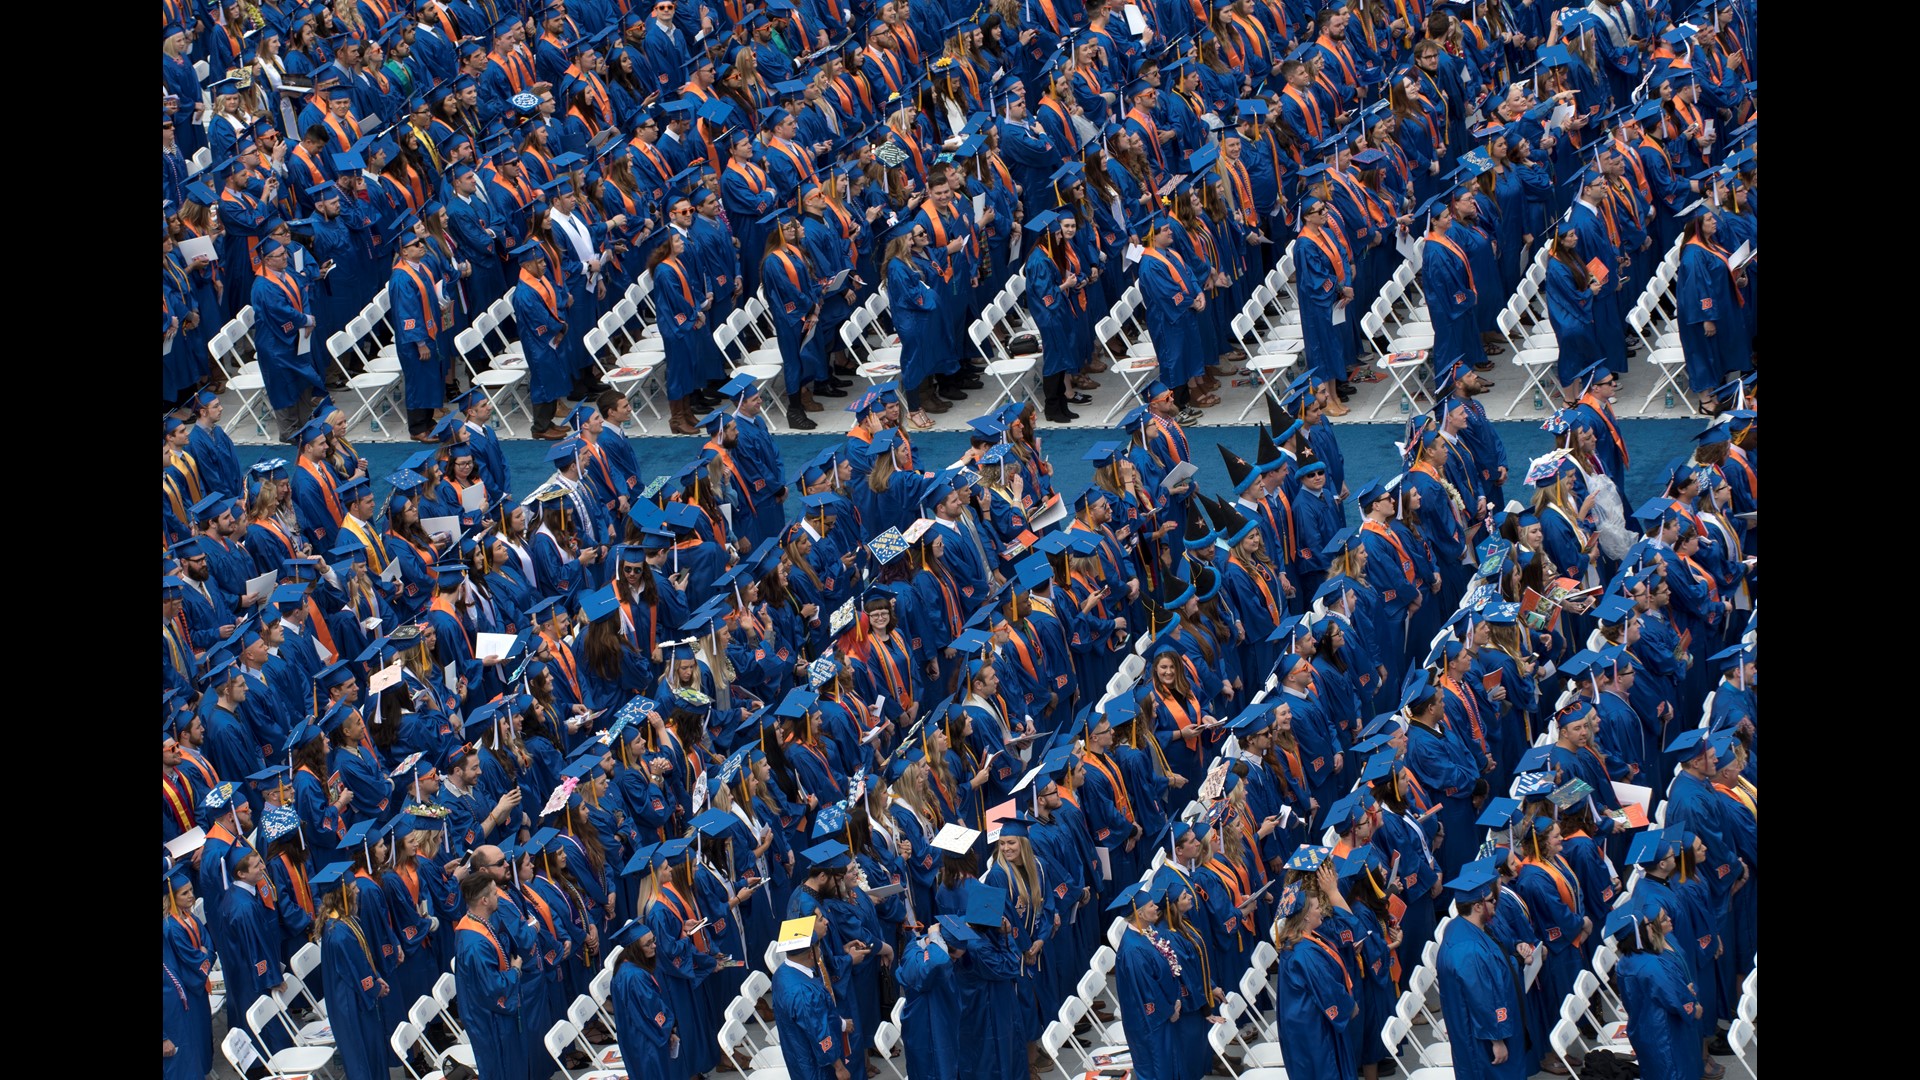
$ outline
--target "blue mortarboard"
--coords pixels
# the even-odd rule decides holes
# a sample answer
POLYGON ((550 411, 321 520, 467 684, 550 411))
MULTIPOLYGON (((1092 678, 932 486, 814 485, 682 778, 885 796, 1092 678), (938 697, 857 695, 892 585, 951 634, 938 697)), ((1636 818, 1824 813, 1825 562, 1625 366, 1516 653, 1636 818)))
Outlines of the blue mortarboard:
POLYGON ((1446 883, 1446 887, 1455 893, 1456 902, 1470 904, 1495 896, 1497 872, 1483 862, 1474 862, 1463 866, 1459 875, 1453 880, 1446 883))
POLYGON ((828 839, 803 850, 801 854, 812 868, 820 870, 832 870, 845 869, 849 864, 849 850, 845 844, 838 840, 828 839))

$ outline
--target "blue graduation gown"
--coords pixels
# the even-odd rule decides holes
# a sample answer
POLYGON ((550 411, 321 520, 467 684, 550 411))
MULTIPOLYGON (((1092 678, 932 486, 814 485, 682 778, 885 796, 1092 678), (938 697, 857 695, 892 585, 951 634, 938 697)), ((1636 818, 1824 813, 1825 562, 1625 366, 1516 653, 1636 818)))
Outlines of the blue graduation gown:
MULTIPOLYGON (((236 881, 220 907, 225 931, 219 944, 228 1000, 237 1002, 242 1014, 256 1000, 284 981, 280 953, 280 936, 276 914, 265 906, 258 894, 236 881)), ((275 1022, 267 1026, 262 1040, 269 1050, 276 1051, 290 1047, 292 1043, 284 1025, 275 1022)))
POLYGON ((623 1066, 631 1075, 661 1077, 669 1075, 672 1064, 671 1040, 676 1024, 672 1008, 662 989, 657 975, 629 962, 622 962, 615 969, 610 991, 610 1000, 623 1066))
POLYGON ((212 946, 205 928, 189 912, 163 918, 163 965, 170 976, 164 979, 163 993, 171 1020, 166 1026, 167 1037, 175 1043, 177 1054, 165 1062, 165 1076, 170 1080, 203 1080, 213 1067, 214 1057, 210 1003, 205 981, 212 965, 212 946))
POLYGON ((1734 286, 1725 249, 1696 237, 1683 247, 1677 282, 1681 345, 1686 359, 1689 381, 1697 394, 1751 368, 1750 330, 1745 305, 1749 302, 1734 286), (1705 332, 1705 323, 1713 322, 1716 333, 1710 337, 1705 332))
POLYGON ((667 1076, 680 1079, 710 1071, 718 1060, 716 1006, 703 986, 716 967, 714 954, 697 949, 694 939, 681 936, 686 921, 674 909, 663 890, 643 916, 656 935, 662 987, 675 1015, 682 1038, 682 1055, 671 1063, 667 1076))
POLYGON ((790 963, 783 963, 774 973, 771 990, 779 1047, 791 1080, 833 1080, 835 1064, 843 1058, 843 1033, 835 1002, 817 971, 810 972, 790 963))
POLYGON ((1183 1080, 1181 1053, 1174 1036, 1174 1011, 1181 994, 1180 977, 1175 975, 1166 958, 1145 934, 1130 925, 1122 936, 1114 971, 1114 988, 1120 1003, 1123 1027, 1131 1053, 1134 1075, 1144 1080, 1183 1080))
POLYGON ((345 920, 328 919, 322 937, 322 985, 339 1060, 349 1080, 378 1080, 387 1076, 388 1041, 381 1017, 381 984, 361 940, 345 920))
POLYGON ((1485 931, 1464 919, 1456 919, 1442 942, 1436 959, 1437 983, 1454 1053, 1453 1073, 1462 1080, 1522 1080, 1530 1074, 1523 1042, 1523 1018, 1521 1004, 1504 949, 1485 931), (1491 1042, 1505 1041, 1507 1054, 1504 1064, 1492 1065, 1491 1042))
POLYGON ((1555 257, 1547 262, 1545 290, 1550 321, 1558 343, 1557 374, 1562 385, 1572 385, 1575 376, 1603 355, 1595 320, 1596 294, 1590 290, 1577 288, 1573 268, 1555 257))
POLYGON ((480 1074, 491 1077, 516 1078, 526 1074, 529 1040, 520 1028, 521 992, 521 972, 511 967, 511 943, 500 940, 499 933, 470 916, 463 918, 456 930, 455 970, 457 995, 462 1004, 461 1015, 462 1025, 468 1030, 480 1074))
POLYGON ((1627 1032, 1643 1077, 1647 1080, 1696 1080, 1701 1074, 1698 1025, 1701 1004, 1677 950, 1670 948, 1660 953, 1640 952, 1622 956, 1616 969, 1622 1002, 1632 1019, 1627 1032))
POLYGON ((1016 1080, 1026 1072, 1024 1022, 1016 1007, 1021 959, 1012 940, 998 929, 975 928, 980 939, 956 966, 955 978, 962 1015, 973 1018, 972 1045, 959 1047, 958 1074, 988 1080, 1016 1080))
POLYGON ((1162 380, 1168 385, 1177 387, 1200 375, 1204 366, 1211 358, 1202 355, 1193 310, 1194 303, 1202 294, 1200 278, 1175 251, 1148 248, 1139 265, 1139 285, 1146 303, 1146 327, 1159 359, 1162 380))
POLYGON ((1311 937, 1300 941, 1281 953, 1277 987, 1279 1038, 1289 1076, 1308 1080, 1348 1080, 1359 1071, 1344 1031, 1358 1019, 1358 1006, 1351 993, 1351 981, 1331 943, 1324 947, 1311 937))
POLYGON ((947 948, 924 935, 901 948, 895 972, 905 1003, 902 1009, 902 1044, 908 1080, 955 1080, 959 1073, 961 1018, 958 996, 954 983, 954 962, 947 948))

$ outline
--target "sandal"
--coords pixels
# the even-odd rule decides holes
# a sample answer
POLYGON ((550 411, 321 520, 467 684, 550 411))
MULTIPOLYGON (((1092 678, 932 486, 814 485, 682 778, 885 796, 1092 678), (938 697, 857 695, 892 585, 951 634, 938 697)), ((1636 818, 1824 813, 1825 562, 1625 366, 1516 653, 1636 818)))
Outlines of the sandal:
POLYGON ((1488 343, 1483 343, 1483 353, 1487 356, 1491 357, 1503 355, 1506 350, 1503 345, 1488 343))
POLYGON ((1385 377, 1383 373, 1371 368, 1367 368, 1349 377, 1347 381, 1351 383, 1362 384, 1370 384, 1383 381, 1385 377))
POLYGON ((1208 408, 1217 406, 1222 402, 1218 395, 1207 392, 1202 392, 1189 399, 1192 405, 1199 408, 1208 408))
POLYGON ((908 421, 915 430, 930 430, 934 428, 935 423, 931 416, 921 410, 916 410, 909 414, 908 421))

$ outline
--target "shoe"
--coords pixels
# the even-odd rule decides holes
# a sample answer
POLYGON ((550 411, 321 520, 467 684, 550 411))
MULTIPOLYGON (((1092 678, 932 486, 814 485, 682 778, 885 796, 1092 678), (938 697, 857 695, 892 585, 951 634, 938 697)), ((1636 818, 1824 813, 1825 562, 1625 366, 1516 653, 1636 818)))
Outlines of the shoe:
POLYGON ((595 396, 607 392, 612 389, 611 385, 602 381, 593 381, 587 386, 588 394, 595 396))
MULTIPOLYGON (((832 377, 824 381, 825 385, 837 390, 847 390, 853 387, 855 384, 853 380, 836 377, 832 377)), ((815 385, 823 385, 818 383, 815 385)))
POLYGON ((954 376, 949 380, 952 385, 962 389, 982 389, 984 384, 980 373, 966 372, 954 376))
POLYGON ((692 412, 691 397, 670 401, 670 429, 673 434, 682 435, 699 434, 701 430, 692 412))
POLYGON ((1177 419, 1183 426, 1195 424, 1204 418, 1204 414, 1192 407, 1188 407, 1178 414, 1177 419))
POLYGON ((424 432, 411 435, 410 437, 412 441, 423 443, 437 444, 438 440, 429 433, 424 432))
POLYGON ((950 411, 953 406, 952 402, 946 400, 929 390, 923 394, 923 411, 932 414, 941 414, 950 411))
POLYGON ((1708 1053, 1714 1056, 1733 1056, 1734 1052, 1726 1038, 1725 1033, 1721 1033, 1707 1047, 1708 1053))
POLYGON ((790 429, 803 431, 815 430, 819 425, 808 416, 803 404, 797 398, 788 397, 787 424, 790 429))
POLYGON ((1046 409, 1043 413, 1044 419, 1051 423, 1068 423, 1078 418, 1078 415, 1068 410, 1063 406, 1053 406, 1046 409))
POLYGON ((1103 359, 1096 358, 1089 361, 1082 370, 1089 374, 1095 374, 1104 373, 1110 370, 1110 365, 1103 359))
POLYGON ((1354 395, 1353 389, 1343 389, 1336 392, 1336 396, 1339 401, 1345 402, 1351 399, 1354 395))
POLYGON ((950 401, 961 401, 966 400, 968 396, 965 390, 969 389, 963 385, 951 385, 940 387, 939 392, 940 396, 950 401))
POLYGON ((1101 385, 1098 381, 1084 375, 1074 375, 1072 378, 1072 383, 1074 387, 1085 390, 1098 389, 1101 385))
POLYGON ((1381 1077, 1392 1076, 1398 1074, 1398 1067, 1393 1058, 1389 1057, 1377 1062, 1376 1071, 1377 1075, 1381 1077))
POLYGON ((1570 1076, 1570 1071, 1566 1065, 1557 1058, 1550 1057, 1541 1061, 1539 1068, 1541 1072, 1556 1076, 1570 1076))
POLYGON ((1485 361, 1485 362, 1474 364, 1473 369, 1480 372, 1490 371, 1494 370, 1497 365, 1491 361, 1485 361))
POLYGON ((1093 403, 1093 397, 1084 393, 1076 393, 1067 398, 1068 403, 1072 405, 1087 405, 1093 403))
POLYGON ((848 393, 844 386, 829 382, 816 382, 808 389, 819 396, 830 398, 847 398, 848 393))
POLYGON ((1702 1080, 1720 1080, 1727 1074, 1724 1066, 1708 1057, 1703 1063, 1702 1080))
POLYGON ((814 400, 810 386, 802 389, 798 397, 805 412, 821 412, 825 410, 825 406, 814 400))

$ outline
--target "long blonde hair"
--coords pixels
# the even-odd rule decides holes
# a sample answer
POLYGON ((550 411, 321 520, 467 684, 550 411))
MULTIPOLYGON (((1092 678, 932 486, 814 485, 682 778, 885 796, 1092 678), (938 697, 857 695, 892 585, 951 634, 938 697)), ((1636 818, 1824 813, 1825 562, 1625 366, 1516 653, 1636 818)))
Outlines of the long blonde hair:
POLYGON ((1017 843, 1019 852, 1016 862, 1010 863, 1005 859, 996 842, 993 863, 1007 873, 1017 907, 1028 920, 1037 918, 1044 906, 1043 886, 1030 841, 1027 837, 1003 837, 1001 843, 1011 839, 1017 843))

